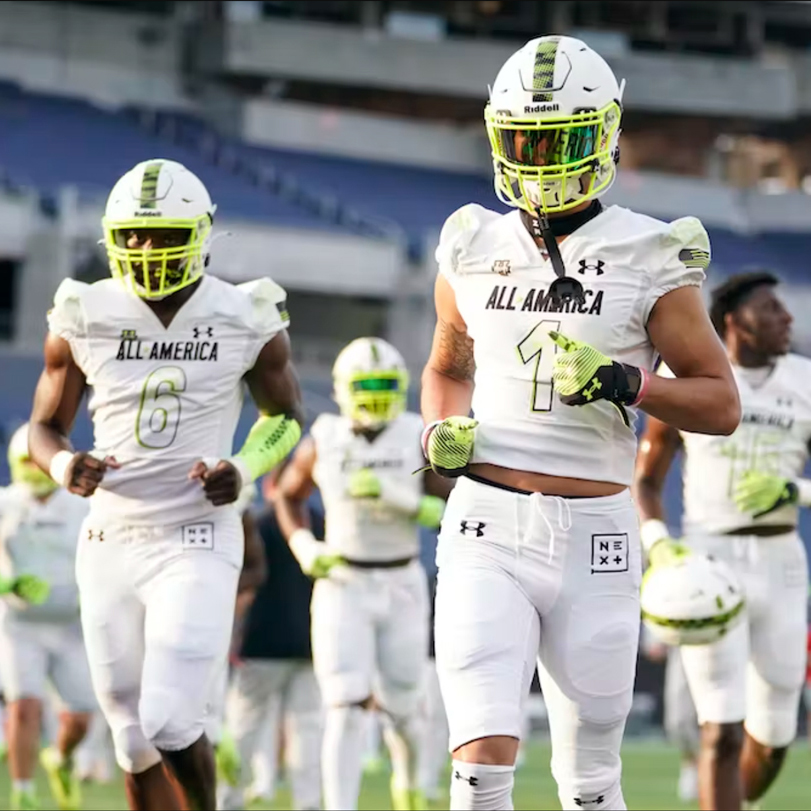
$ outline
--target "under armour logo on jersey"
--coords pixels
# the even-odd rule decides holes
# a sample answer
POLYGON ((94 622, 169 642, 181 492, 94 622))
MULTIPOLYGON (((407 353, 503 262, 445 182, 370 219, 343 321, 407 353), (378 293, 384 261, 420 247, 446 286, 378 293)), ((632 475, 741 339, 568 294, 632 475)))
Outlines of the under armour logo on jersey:
POLYGON ((477 786, 479 782, 477 777, 473 776, 468 777, 468 776, 463 775, 458 771, 454 771, 453 778, 459 780, 463 780, 467 782, 472 786, 477 786))
POLYGON ((500 275, 505 276, 509 275, 511 272, 511 264, 510 260, 494 260, 492 267, 492 271, 500 275))
POLYGON ((789 398, 783 397, 777 397, 777 403, 778 407, 783 407, 790 408, 793 406, 793 402, 792 398, 788 397, 789 398))
POLYGON ((484 533, 483 531, 486 525, 484 522, 475 522, 464 520, 460 521, 460 533, 464 535, 468 533, 468 532, 475 533, 476 537, 483 537, 484 533))
POLYGON ((102 530, 95 532, 91 529, 88 529, 88 535, 87 537, 89 541, 98 540, 96 541, 103 542, 104 540, 104 531, 102 530))
POLYGON ((605 262, 601 260, 597 260, 591 263, 585 259, 581 259, 579 262, 579 266, 578 273, 585 274, 587 270, 594 271, 598 275, 602 275, 604 272, 605 262))
POLYGON ((120 337, 120 340, 137 340, 137 331, 133 329, 122 329, 120 337))
POLYGON ((600 795, 593 800, 585 800, 581 798, 574 798, 574 803, 579 807, 598 806, 604 803, 605 799, 604 795, 600 795))
POLYGON ((193 337, 198 340, 203 333, 210 338, 214 336, 213 327, 210 326, 201 328, 195 326, 193 329, 193 337))

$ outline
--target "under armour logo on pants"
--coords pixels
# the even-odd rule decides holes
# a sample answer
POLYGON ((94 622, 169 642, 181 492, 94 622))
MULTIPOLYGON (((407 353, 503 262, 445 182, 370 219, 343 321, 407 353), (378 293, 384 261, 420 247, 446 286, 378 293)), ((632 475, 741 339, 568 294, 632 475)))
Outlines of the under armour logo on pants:
POLYGON ((453 778, 459 780, 463 780, 467 782, 472 786, 477 786, 479 782, 477 777, 472 776, 470 777, 463 776, 458 770, 454 772, 453 778))
POLYGON ((483 537, 484 533, 483 530, 486 525, 482 522, 477 522, 462 520, 460 523, 460 533, 464 535, 469 532, 475 533, 476 537, 483 537))

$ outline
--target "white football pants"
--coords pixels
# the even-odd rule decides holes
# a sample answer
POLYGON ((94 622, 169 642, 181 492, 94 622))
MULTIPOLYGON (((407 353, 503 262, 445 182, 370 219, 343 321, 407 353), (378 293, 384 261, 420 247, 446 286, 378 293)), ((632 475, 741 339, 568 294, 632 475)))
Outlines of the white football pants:
POLYGON ((563 808, 622 809, 620 748, 626 719, 631 707, 639 637, 641 562, 638 518, 628 491, 612 497, 572 499, 522 494, 462 478, 453 490, 443 519, 437 554, 436 651, 441 690, 449 720, 451 752, 470 741, 491 736, 521 737, 522 719, 536 661, 548 714, 553 752, 552 769, 563 808))
POLYGON ((738 575, 745 594, 747 607, 745 620, 717 642, 707 645, 681 647, 681 655, 700 723, 730 723, 743 721, 750 736, 765 746, 782 747, 789 745, 796 736, 799 704, 805 677, 806 663, 808 574, 805 550, 798 534, 794 533, 773 537, 743 536, 709 536, 687 538, 691 547, 708 553, 728 563, 738 575))

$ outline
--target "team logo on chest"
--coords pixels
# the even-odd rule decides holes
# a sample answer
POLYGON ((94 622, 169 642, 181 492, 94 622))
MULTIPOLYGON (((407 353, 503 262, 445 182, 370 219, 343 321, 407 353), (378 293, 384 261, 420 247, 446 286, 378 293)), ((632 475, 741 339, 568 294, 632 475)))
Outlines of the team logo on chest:
POLYGON ((217 340, 207 340, 214 338, 214 327, 199 324, 191 329, 192 340, 175 340, 155 341, 143 340, 138 337, 136 329, 121 329, 116 361, 140 360, 199 361, 218 361, 219 347, 217 340))

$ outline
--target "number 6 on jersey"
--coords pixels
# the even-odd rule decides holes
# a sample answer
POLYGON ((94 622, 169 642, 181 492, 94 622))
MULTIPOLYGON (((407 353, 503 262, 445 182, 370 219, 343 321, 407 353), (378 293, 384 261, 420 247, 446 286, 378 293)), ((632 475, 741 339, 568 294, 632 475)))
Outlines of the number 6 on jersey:
POLYGON ((155 370, 148 375, 143 386, 135 429, 137 442, 144 447, 154 449, 162 449, 171 445, 176 437, 181 414, 181 400, 177 393, 185 390, 187 383, 185 372, 179 367, 165 366, 155 370))
POLYGON ((531 408, 532 412, 548 412, 552 409, 554 386, 552 378, 556 348, 549 340, 548 333, 552 330, 559 331, 561 322, 557 320, 544 320, 536 324, 517 346, 518 355, 524 366, 535 360, 531 408), (546 346, 548 351, 543 351, 546 346))

